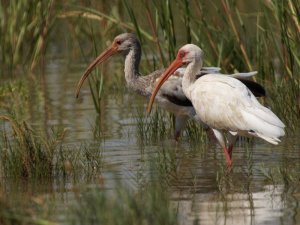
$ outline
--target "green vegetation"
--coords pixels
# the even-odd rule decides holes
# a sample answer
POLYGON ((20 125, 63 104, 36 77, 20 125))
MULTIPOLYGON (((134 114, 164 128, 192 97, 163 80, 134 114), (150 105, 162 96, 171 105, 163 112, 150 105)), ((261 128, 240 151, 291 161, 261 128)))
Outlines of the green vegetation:
MULTIPOLYGON (((234 194, 246 194, 252 219, 256 208, 254 194, 265 191, 265 186, 270 185, 274 188, 284 186, 280 193, 287 196, 286 202, 293 198, 298 206, 300 168, 298 138, 290 139, 288 135, 299 134, 300 94, 300 5, 298 0, 259 0, 244 2, 233 0, 203 1, 190 0, 142 1, 124 0, 82 1, 74 0, 64 3, 53 0, 5 0, 0 2, 0 75, 1 79, 0 90, 0 178, 0 224, 9 225, 14 224, 21 225, 38 224, 42 225, 63 224, 179 224, 181 211, 177 203, 183 199, 192 202, 191 214, 198 214, 196 203, 208 197, 210 202, 224 204, 219 208, 227 217, 234 194), (107 94, 122 95, 125 82, 121 71, 123 60, 119 58, 106 63, 89 78, 92 100, 98 115, 98 120, 91 130, 91 140, 82 140, 74 133, 74 120, 60 122, 58 127, 50 123, 54 113, 48 108, 51 102, 57 111, 65 106, 77 118, 75 103, 57 102, 48 92, 51 87, 45 87, 48 82, 43 73, 31 74, 37 67, 42 65, 50 43, 59 52, 64 45, 66 51, 71 52, 69 64, 77 64, 74 59, 83 58, 86 65, 107 46, 114 36, 123 32, 135 32, 141 41, 143 50, 141 73, 146 74, 156 69, 164 67, 173 59, 179 47, 188 42, 192 42, 200 46, 205 51, 205 66, 219 66, 225 72, 257 70, 258 74, 255 79, 266 87, 268 95, 264 102, 272 108, 287 125, 287 136, 281 144, 282 150, 274 153, 272 147, 263 145, 259 142, 251 143, 244 139, 239 142, 235 155, 235 165, 231 171, 224 167, 222 150, 212 148, 204 128, 194 121, 189 121, 181 142, 167 141, 173 138, 174 125, 173 116, 159 109, 154 110, 150 117, 145 117, 144 105, 134 106, 132 114, 135 119, 133 123, 125 121, 126 125, 137 127, 132 135, 136 135, 137 144, 136 159, 127 167, 120 163, 105 155, 106 146, 115 145, 113 133, 118 132, 117 147, 131 153, 131 146, 123 146, 123 131, 107 131, 98 125, 106 118, 113 120, 120 115, 106 115, 102 106, 112 104, 106 99, 107 94), (123 172, 130 173, 132 167, 134 172, 129 179, 123 177, 123 172), (270 161, 264 162, 263 154, 270 156, 270 161), (265 151, 261 153, 255 152, 256 146, 265 151), (209 197, 212 192, 215 197, 209 197)), ((193 219, 194 224, 200 223, 196 215, 193 219)), ((58 72, 60 77, 66 74, 58 72)))
MULTIPOLYGON (((115 1, 116 4, 106 5, 98 4, 77 6, 70 6, 69 10, 61 15, 71 20, 81 18, 81 28, 89 39, 95 44, 95 40, 112 40, 115 35, 124 32, 135 32, 141 41, 144 55, 154 55, 144 60, 141 69, 144 74, 167 65, 175 56, 176 52, 180 46, 188 42, 192 42, 203 48, 205 52, 205 65, 220 66, 224 72, 258 70, 258 74, 255 79, 267 87, 270 105, 283 119, 287 126, 293 128, 293 120, 299 116, 300 108, 299 101, 294 100, 300 98, 300 66, 299 5, 298 0, 288 0, 287 2, 282 0, 272 1, 257 0, 253 2, 240 4, 236 1, 221 0, 212 2, 179 0, 174 2, 170 1, 135 2, 126 0, 127 1, 115 1), (290 107, 280 107, 286 99, 289 99, 290 107), (84 28, 84 24, 88 25, 88 29, 84 28)), ((97 91, 92 91, 93 97, 97 111, 99 111, 97 101, 97 91)), ((101 78, 95 83, 102 84, 101 78)), ((85 36, 77 37, 81 39, 85 36)), ((101 45, 101 49, 106 48, 101 45)))
POLYGON ((46 0, 48 1, 36 0, 33 1, 29 0, 13 0, 11 1, 1 1, 0 6, 0 56, 1 66, 13 72, 18 65, 23 65, 32 69, 37 65, 38 61, 45 53, 46 38, 55 20, 55 15, 53 15, 53 8, 54 0, 46 0))
MULTIPOLYGON (((21 177, 25 178, 32 177, 36 178, 51 177, 52 173, 54 153, 58 144, 60 143, 61 138, 56 138, 50 137, 47 139, 38 136, 26 122, 19 123, 15 121, 11 118, 7 116, 0 116, 0 119, 3 120, 8 121, 11 125, 13 141, 9 135, 8 132, 4 132, 2 137, 1 144, 1 165, 2 177, 4 176, 17 178, 21 177)), ((63 137, 64 133, 59 136, 63 137)))
POLYGON ((144 145, 148 144, 152 142, 158 142, 164 140, 172 131, 172 121, 170 117, 167 113, 162 110, 158 109, 154 110, 151 117, 149 117, 145 116, 144 108, 137 110, 136 125, 137 123, 137 132, 138 140, 141 141, 141 144, 144 145))
POLYGON ((109 225, 126 224, 141 224, 145 225, 152 224, 168 224, 173 225, 178 224, 176 209, 172 206, 167 186, 161 183, 156 175, 152 174, 149 181, 146 182, 135 190, 131 190, 126 186, 120 182, 117 183, 114 190, 108 191, 102 188, 93 188, 76 197, 76 202, 72 208, 71 206, 71 211, 69 215, 71 224, 105 224, 109 225))

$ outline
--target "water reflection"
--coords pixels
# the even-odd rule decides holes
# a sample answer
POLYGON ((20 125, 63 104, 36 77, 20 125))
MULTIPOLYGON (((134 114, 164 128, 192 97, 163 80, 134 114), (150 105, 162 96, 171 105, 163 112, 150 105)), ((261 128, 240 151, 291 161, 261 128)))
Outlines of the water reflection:
POLYGON ((179 211, 183 213, 180 218, 182 224, 194 224, 194 219, 198 217, 199 224, 294 224, 295 222, 296 211, 298 210, 297 203, 299 199, 293 199, 288 205, 283 201, 282 196, 283 190, 281 186, 276 187, 265 185, 263 191, 251 193, 251 199, 249 199, 249 195, 241 193, 230 194, 223 196, 224 199, 217 194, 197 194, 193 197, 193 201, 189 201, 183 200, 178 202, 179 211))

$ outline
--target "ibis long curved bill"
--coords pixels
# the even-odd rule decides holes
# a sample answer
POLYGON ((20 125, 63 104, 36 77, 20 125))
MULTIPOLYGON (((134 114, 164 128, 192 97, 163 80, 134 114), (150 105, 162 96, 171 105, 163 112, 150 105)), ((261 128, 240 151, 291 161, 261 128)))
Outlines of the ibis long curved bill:
POLYGON ((78 98, 81 87, 86 79, 94 68, 97 65, 103 62, 113 55, 117 53, 118 51, 118 47, 116 43, 114 42, 113 42, 111 47, 103 51, 88 67, 82 76, 77 84, 76 91, 76 98, 78 98))
POLYGON ((157 82, 154 90, 150 98, 147 109, 147 112, 150 113, 156 96, 160 88, 167 79, 179 68, 184 64, 182 60, 178 58, 176 58, 172 63, 165 71, 161 76, 157 82))

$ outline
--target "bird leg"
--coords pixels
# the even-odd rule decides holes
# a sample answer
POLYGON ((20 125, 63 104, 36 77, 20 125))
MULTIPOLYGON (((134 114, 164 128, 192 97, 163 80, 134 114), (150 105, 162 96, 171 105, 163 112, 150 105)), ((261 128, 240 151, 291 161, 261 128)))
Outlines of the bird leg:
POLYGON ((238 135, 236 133, 235 135, 229 132, 228 131, 227 140, 228 149, 227 149, 230 156, 232 159, 232 153, 233 147, 237 139, 238 135))
POLYGON ((175 140, 178 141, 179 141, 179 137, 180 139, 182 129, 184 129, 186 125, 187 121, 189 117, 184 115, 175 115, 175 140))
POLYGON ((231 155, 232 151, 232 147, 231 150, 225 146, 224 148, 224 152, 226 160, 228 166, 231 167, 232 165, 232 159, 231 155))
POLYGON ((228 153, 232 151, 232 147, 231 150, 229 150, 226 144, 225 139, 223 132, 215 129, 212 129, 214 133, 216 138, 221 146, 224 150, 225 158, 228 165, 229 166, 233 165, 232 164, 232 162, 231 153, 228 153))
POLYGON ((230 145, 227 150, 230 157, 231 159, 232 157, 232 155, 233 145, 230 145))
POLYGON ((179 131, 175 131, 175 133, 174 138, 176 142, 178 142, 180 138, 181 134, 181 132, 179 131))

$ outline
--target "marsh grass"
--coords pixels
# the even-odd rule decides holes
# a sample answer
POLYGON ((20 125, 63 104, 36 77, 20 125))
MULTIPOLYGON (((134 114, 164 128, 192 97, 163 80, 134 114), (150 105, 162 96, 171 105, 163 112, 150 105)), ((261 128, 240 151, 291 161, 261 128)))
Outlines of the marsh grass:
MULTIPOLYGON (((5 193, 0 190, 0 224, 3 225, 53 225, 55 224, 52 219, 50 219, 51 215, 53 209, 47 199, 43 196, 34 196, 30 195, 30 197, 26 196, 22 196, 21 198, 15 199, 11 199, 12 196, 5 193)), ((19 193, 20 197, 23 194, 19 193)))
POLYGON ((202 125, 199 123, 195 121, 190 119, 187 124, 186 131, 187 136, 189 140, 189 142, 192 147, 197 147, 201 142, 201 149, 203 149, 208 145, 210 136, 209 129, 207 129, 202 125))
POLYGON ((122 180, 115 179, 116 184, 114 186, 115 188, 111 190, 107 190, 102 186, 91 188, 76 197, 76 203, 71 208, 69 215, 71 224, 142 224, 178 224, 176 208, 172 204, 168 189, 165 182, 161 182, 161 179, 155 169, 155 162, 150 166, 150 172, 147 181, 143 180, 143 184, 139 185, 137 189, 134 190, 123 184, 122 180))
POLYGON ((1 112, 5 111, 4 112, 12 114, 18 117, 26 117, 28 113, 29 89, 27 83, 22 78, 21 80, 17 80, 8 82, 3 82, 1 86, 0 87, 0 102, 1 112))
MULTIPOLYGON (((89 16, 81 17, 85 20, 102 22, 104 31, 111 30, 111 34, 121 33, 118 29, 131 32, 135 31, 142 43, 143 51, 148 55, 154 55, 146 58, 143 71, 150 71, 159 66, 167 66, 170 61, 174 59, 177 49, 182 45, 188 42, 192 42, 203 48, 205 52, 205 65, 221 66, 224 72, 258 70, 258 75, 254 79, 267 86, 270 84, 274 111, 289 125, 299 118, 300 107, 299 102, 294 100, 299 99, 300 75, 300 59, 299 12, 299 3, 295 0, 288 0, 286 5, 282 0, 271 1, 257 0, 251 6, 247 3, 242 4, 235 1, 227 1, 223 0, 210 2, 178 0, 179 1, 144 1, 137 3, 129 1, 115 1, 124 7, 126 13, 117 7, 112 15, 106 7, 97 6, 93 9, 85 6, 70 8, 89 16), (291 107, 279 107, 285 104, 287 98, 291 107), (111 23, 117 24, 118 28, 112 28, 111 23), (150 32, 144 31, 150 26, 150 32), (151 41, 145 43, 145 39, 151 41), (108 22, 106 26, 103 21, 108 22)), ((189 137, 200 135, 202 141, 203 137, 193 125, 189 125, 188 132, 189 137)), ((114 38, 107 34, 102 32, 101 38, 114 38)), ((86 31, 88 35, 93 36, 93 32, 86 31)))
POLYGON ((46 43, 46 39, 51 28, 55 20, 55 16, 53 13, 53 8, 54 0, 46 0, 48 1, 36 0, 32 1, 26 0, 17 1, 13 0, 14 1, 1 1, 0 6, 0 20, 2 21, 0 24, 0 53, 1 65, 12 71, 19 65, 23 66, 28 63, 30 69, 34 69, 42 55, 44 54, 46 43))
POLYGON ((168 135, 171 131, 173 127, 172 119, 168 113, 160 109, 156 108, 151 115, 145 117, 145 113, 142 111, 145 109, 141 108, 143 109, 138 109, 136 113, 138 115, 134 118, 136 118, 137 128, 137 135, 138 139, 141 143, 146 144, 150 141, 155 143, 156 142, 164 140, 168 135))
POLYGON ((69 216, 71 216, 71 224, 108 224, 106 225, 115 224, 151 224, 178 224, 177 222, 176 211, 170 207, 170 201, 167 192, 161 188, 159 182, 153 182, 147 185, 148 187, 135 193, 129 190, 124 186, 120 184, 116 185, 116 190, 112 190, 111 193, 99 188, 94 188, 83 193, 78 199, 69 216))
POLYGON ((267 166, 263 164, 260 165, 260 171, 267 181, 272 183, 275 188, 278 185, 284 185, 284 190, 287 191, 291 189, 295 191, 299 191, 300 173, 299 174, 300 164, 297 159, 293 159, 294 163, 291 163, 291 159, 287 159, 280 163, 281 164, 267 166))
POLYGON ((101 112, 101 101, 103 89, 103 77, 102 73, 99 73, 98 69, 95 74, 89 79, 89 85, 91 92, 94 105, 97 112, 98 113, 100 114, 101 112))
MULTIPOLYGON (((96 69, 96 71, 93 76, 90 76, 89 81, 89 85, 92 96, 92 97, 96 111, 99 113, 100 113, 101 109, 101 101, 103 89, 103 74, 98 71, 100 70, 96 69)), ((94 50, 96 54, 96 56, 98 55, 97 50, 97 43, 95 39, 95 35, 93 35, 91 37, 93 42, 94 48, 94 50)), ((91 26, 92 34, 93 34, 93 29, 91 26)))
POLYGON ((299 121, 300 111, 300 85, 297 84, 295 80, 290 80, 285 82, 281 82, 272 86, 270 89, 270 95, 272 95, 272 97, 267 98, 267 103, 269 103, 272 109, 277 113, 280 118, 282 118, 287 127, 287 132, 295 131, 298 127, 296 122, 295 124, 295 121, 299 121))
POLYGON ((66 144, 60 147, 55 156, 54 161, 54 171, 53 173, 56 178, 62 178, 66 179, 73 178, 74 183, 77 183, 81 178, 89 182, 99 178, 101 176, 104 165, 103 157, 103 153, 102 149, 98 147, 98 143, 84 143, 79 146, 81 147, 66 144))
MULTIPOLYGON (((249 8, 237 1, 189 1, 185 0, 171 1, 122 1, 114 0, 112 6, 106 6, 106 2, 85 2, 76 0, 59 17, 64 20, 69 20, 73 30, 81 34, 76 37, 83 55, 94 55, 98 52, 99 44, 119 33, 133 31, 137 33, 143 44, 146 60, 144 71, 151 71, 158 66, 166 66, 174 57, 178 48, 187 42, 192 42, 204 48, 206 65, 221 66, 224 72, 258 70, 257 80, 266 85, 270 92, 270 106, 291 129, 299 119, 299 76, 300 72, 299 47, 300 40, 299 31, 299 2, 295 0, 254 1, 249 8), (88 48, 88 53, 84 52, 80 41, 88 37, 93 45, 88 48), (136 4, 144 6, 136 8, 136 4)), ((170 196, 170 186, 178 181, 178 157, 174 149, 161 148, 154 156, 155 165, 150 166, 150 172, 139 171, 138 185, 136 190, 130 189, 116 178, 115 189, 109 190, 105 189, 105 179, 98 179, 99 183, 95 182, 101 175, 104 164, 102 150, 98 143, 84 143, 79 146, 63 145, 65 131, 51 131, 45 135, 28 122, 29 90, 21 83, 17 85, 0 86, 0 99, 1 113, 0 117, 4 124, 1 136, 1 176, 6 180, 10 177, 23 180, 34 180, 38 183, 41 179, 50 177, 50 184, 56 178, 74 178, 74 182, 84 176, 85 184, 90 180, 100 186, 75 191, 76 201, 70 212, 67 224, 177 224, 177 213, 170 196)), ((28 12, 28 1, 15 1, 0 3, 1 35, 0 53, 3 64, 11 69, 20 64, 34 68, 45 49, 46 39, 55 19, 52 13, 54 1, 45 1, 35 0, 28 12)), ((233 176, 237 174, 228 172, 223 162, 216 165, 216 175, 215 180, 218 192, 225 203, 222 209, 226 214, 228 199, 227 194, 231 192, 249 192, 249 204, 253 208, 251 184, 254 171, 252 151, 247 148, 245 155, 245 164, 241 169, 247 180, 242 182, 233 176)), ((144 109, 137 112, 137 137, 144 144, 162 141, 173 132, 173 117, 158 109, 149 117, 144 117, 144 109)), ((295 159, 288 159, 277 165, 261 165, 260 170, 268 184, 279 185, 284 184, 286 192, 299 189, 299 162, 295 159)), ((21 205, 19 209, 0 194, 0 224, 53 224, 41 215, 35 214, 32 208, 21 205)), ((91 90, 97 112, 101 110, 100 103, 104 87, 102 72, 91 79, 91 90)), ((208 140, 203 128, 191 121, 186 130, 188 138, 196 144, 207 144, 208 140)))
POLYGON ((39 133, 33 130, 27 122, 19 122, 8 116, 0 116, 0 119, 10 124, 11 128, 11 134, 5 131, 2 133, 1 150, 1 163, 2 177, 10 177, 17 178, 21 177, 26 178, 34 178, 51 177, 52 175, 54 152, 63 139, 65 132, 58 134, 52 133, 50 137, 41 137, 39 133))
POLYGON ((3 130, 1 135, 0 152, 0 171, 1 177, 9 180, 11 179, 40 180, 53 180, 61 177, 66 179, 73 178, 75 182, 80 178, 84 178, 87 180, 93 180, 99 177, 104 166, 101 147, 99 147, 99 143, 84 143, 79 146, 74 146, 70 144, 64 144, 64 139, 68 129, 61 130, 51 129, 46 137, 37 129, 33 129, 26 121, 18 122, 11 117, 0 115, 0 120, 9 123, 10 127, 3 130))

